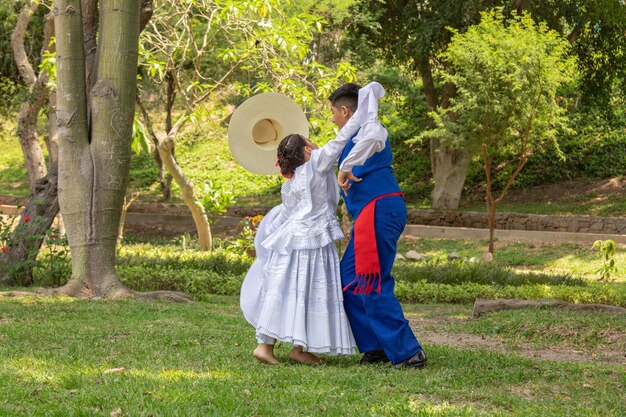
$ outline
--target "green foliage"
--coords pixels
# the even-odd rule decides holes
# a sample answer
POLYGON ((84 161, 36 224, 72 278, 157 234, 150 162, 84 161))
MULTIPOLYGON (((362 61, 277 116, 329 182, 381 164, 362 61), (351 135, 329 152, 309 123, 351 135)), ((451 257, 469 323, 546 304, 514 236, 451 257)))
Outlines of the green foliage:
POLYGON ((12 117, 17 111, 19 105, 26 97, 28 90, 27 88, 11 80, 11 79, 0 74, 0 116, 5 117, 12 117))
POLYGON ((185 101, 188 108, 194 110, 197 104, 230 84, 240 97, 235 101, 241 101, 251 95, 268 91, 275 91, 287 94, 309 112, 319 112, 329 94, 340 82, 355 80, 355 68, 347 62, 338 62, 334 69, 317 62, 311 51, 314 36, 320 32, 325 22, 321 16, 308 13, 296 13, 292 7, 290 15, 284 12, 284 4, 277 0, 234 0, 215 2, 205 0, 193 3, 193 7, 187 7, 187 2, 171 2, 163 1, 157 4, 150 25, 143 35, 140 61, 145 88, 149 89, 167 80, 168 73, 176 76, 175 92, 185 101), (191 20, 195 25, 187 25, 191 20))
POLYGON ((24 285, 32 275, 31 273, 33 269, 37 264, 36 258, 40 248, 34 246, 29 250, 24 259, 8 263, 4 258, 8 258, 8 253, 12 247, 17 247, 17 245, 24 245, 33 246, 32 243, 42 238, 42 236, 32 235, 27 231, 28 223, 40 223, 44 220, 40 217, 32 218, 25 216, 9 216, 4 218, 0 216, 0 260, 5 268, 0 276, 1 281, 10 285, 24 285))
POLYGON ((212 181, 209 181, 204 184, 200 193, 201 196, 199 200, 207 213, 214 215, 221 215, 225 213, 230 205, 234 204, 235 198, 232 192, 223 185, 214 184, 212 181))
POLYGON ((135 118, 133 121, 132 139, 131 148, 136 155, 140 155, 142 151, 149 155, 151 148, 151 144, 142 122, 135 118))
POLYGON ((610 281, 613 275, 618 273, 618 269, 615 262, 615 256, 617 248, 616 242, 610 239, 608 240, 599 240, 595 241, 592 248, 598 251, 601 257, 602 263, 597 272, 599 280, 604 281, 610 281))
POLYGON ((254 244, 257 228, 263 217, 261 214, 253 217, 246 217, 242 222, 242 229, 240 233, 232 238, 221 242, 219 245, 228 251, 240 254, 250 254, 255 253, 255 248, 254 244))
POLYGON ((25 229, 33 223, 40 224, 44 219, 38 215, 32 218, 25 216, 7 216, 0 218, 0 263, 6 267, 0 276, 0 280, 11 285, 25 285, 33 282, 48 285, 59 285, 69 279, 71 272, 71 268, 69 256, 69 246, 66 237, 59 236, 59 231, 55 228, 50 228, 42 235, 31 234, 25 229), (7 265, 1 262, 13 245, 18 244, 32 246, 25 258, 16 262, 12 262, 7 265), (42 247, 32 244, 40 240, 44 241, 42 247))
MULTIPOLYGON (((27 2, 26 0, 16 0, 12 1, 4 1, 0 2, 0 78, 5 78, 13 82, 17 83, 21 82, 18 70, 13 58, 13 52, 10 44, 11 38, 19 13, 27 2)), ((26 31, 26 35, 24 41, 25 51, 31 64, 35 69, 39 63, 43 40, 43 31, 45 15, 48 11, 48 2, 42 0, 32 18, 31 22, 26 31)))
POLYGON ((49 228, 45 235, 44 245, 39 252, 33 271, 33 278, 36 285, 57 287, 67 282, 71 276, 71 264, 69 243, 66 236, 60 236, 57 228, 49 228))
MULTIPOLYGON (((56 49, 54 52, 50 52, 50 48, 45 52, 44 52, 41 58, 41 62, 39 65, 39 69, 47 74, 48 78, 47 82, 47 86, 50 91, 56 91, 56 49)), ((56 41, 56 37, 51 37, 49 44, 49 47, 52 47, 56 41)))
POLYGON ((474 302, 476 298, 491 299, 550 299, 583 304, 596 303, 626 307, 626 290, 620 290, 607 286, 595 286, 583 287, 558 285, 552 286, 537 284, 533 284, 517 286, 495 286, 468 282, 461 284, 445 284, 421 282, 412 283, 398 280, 395 287, 396 295, 401 301, 418 303, 433 302, 469 304, 474 302))
MULTIPOLYGON (((395 264, 393 273, 396 278, 396 293, 401 301, 422 302, 471 303, 477 298, 518 298, 527 299, 546 298, 578 303, 599 303, 626 306, 626 286, 615 283, 603 284, 586 281, 569 273, 549 274, 541 272, 521 272, 495 263, 437 262, 417 263, 400 261, 395 264)), ((138 291, 159 290, 172 290, 183 291, 202 299, 212 294, 236 295, 253 260, 247 253, 253 246, 254 230, 260 218, 248 218, 241 234, 225 241, 217 242, 215 250, 209 253, 189 249, 190 244, 176 245, 124 244, 118 248, 117 271, 125 284, 138 291)), ((37 279, 37 285, 52 285, 50 274, 42 269, 37 279)), ((66 275, 57 275, 63 279, 55 281, 54 285, 62 285, 69 277, 69 260, 65 259, 65 266, 57 269, 62 272, 65 268, 66 275)))
MULTIPOLYGON (((623 176, 626 171, 626 142, 623 131, 626 126, 626 118, 617 111, 614 119, 610 122, 597 110, 587 108, 576 111, 569 110, 570 128, 558 135, 558 148, 552 144, 542 147, 529 157, 527 164, 517 178, 513 188, 524 188, 574 179, 584 179, 593 180, 623 176)), ((468 190, 484 188, 484 175, 483 164, 480 158, 475 158, 468 171, 466 186, 468 190)), ((495 173, 493 179, 495 189, 502 189, 507 181, 509 173, 505 168, 495 173)), ((494 154, 494 166, 505 166, 509 156, 503 148, 494 154)), ((621 106, 616 99, 615 110, 621 106)))
POLYGON ((423 137, 436 137, 445 140, 450 147, 478 149, 483 144, 490 153, 495 148, 507 148, 512 155, 526 156, 531 153, 545 141, 555 139, 558 127, 563 121, 563 110, 557 103, 557 90, 562 84, 571 81, 574 61, 567 57, 568 43, 555 32, 551 31, 543 24, 536 25, 527 13, 506 22, 500 9, 483 13, 481 23, 470 28, 463 34, 456 32, 447 50, 443 56, 452 67, 443 73, 445 81, 456 85, 458 93, 450 108, 431 113, 437 127, 424 133, 423 137))
POLYGON ((416 264, 405 262, 397 262, 393 269, 396 279, 396 294, 400 300, 407 302, 429 303, 436 302, 469 304, 477 298, 493 299, 502 298, 533 299, 552 299, 576 303, 595 303, 626 306, 626 287, 619 287, 591 284, 580 278, 567 274, 552 275, 540 272, 516 272, 512 268, 504 267, 491 263, 486 264, 457 262, 448 263, 432 262, 424 264, 416 264))
POLYGON ((398 262, 394 267, 394 273, 399 280, 410 282, 426 281, 430 283, 455 284, 474 283, 488 285, 509 286, 535 285, 533 284, 547 285, 586 286, 586 281, 570 274, 550 274, 539 272, 520 273, 509 267, 505 267, 491 263, 443 262, 436 260, 418 264, 410 262, 398 262))

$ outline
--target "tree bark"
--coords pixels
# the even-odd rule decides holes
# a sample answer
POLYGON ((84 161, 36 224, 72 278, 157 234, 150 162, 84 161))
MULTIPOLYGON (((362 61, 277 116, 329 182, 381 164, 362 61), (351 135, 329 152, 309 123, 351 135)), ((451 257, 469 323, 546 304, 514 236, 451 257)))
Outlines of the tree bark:
POLYGON ((0 284, 24 286, 32 284, 32 267, 44 239, 46 231, 50 228, 59 210, 57 194, 57 166, 54 164, 47 176, 37 181, 35 185, 34 193, 21 215, 20 220, 11 237, 8 252, 0 254, 0 284), (14 270, 14 265, 24 265, 18 271, 14 270))
POLYGON ((149 133, 156 144, 156 151, 164 166, 179 186, 181 190, 184 200, 192 214, 199 240, 199 250, 212 250, 212 238, 210 226, 206 212, 204 208, 195 195, 193 183, 185 176, 175 158, 174 153, 175 138, 187 117, 181 117, 177 123, 172 126, 168 134, 158 134, 154 131, 150 117, 147 111, 140 100, 138 100, 138 105, 141 111, 149 133))
POLYGON ((26 30, 32 19, 32 17, 38 6, 37 2, 29 1, 23 8, 19 15, 13 32, 11 36, 11 45, 16 65, 21 76, 27 85, 32 85, 36 82, 37 77, 28 59, 24 46, 24 41, 26 30))
MULTIPOLYGON (((9 251, 0 257, 0 281, 7 285, 28 285, 32 283, 32 270, 46 233, 58 212, 56 151, 54 134, 56 130, 52 129, 46 139, 49 150, 50 173, 46 176, 47 169, 40 146, 36 128, 38 115, 49 93, 46 85, 48 78, 46 72, 42 70, 37 78, 27 58, 24 48, 25 31, 37 7, 36 3, 29 3, 24 7, 12 36, 12 46, 16 60, 20 61, 20 72, 25 81, 30 84, 29 96, 23 104, 18 117, 18 135, 24 156, 31 184, 31 196, 16 228, 11 235, 8 243, 9 251)), ((49 42, 54 33, 53 18, 48 14, 45 21, 43 47, 41 53, 42 57, 50 49, 49 42)), ((54 112, 51 108, 49 116, 54 118, 54 112)))
MULTIPOLYGON (((139 2, 127 0, 123 1, 102 1, 100 8, 100 41, 94 71, 97 77, 89 95, 91 99, 91 141, 81 145, 81 156, 70 169, 74 174, 80 176, 82 166, 87 166, 85 182, 86 189, 84 195, 89 205, 85 207, 68 202, 77 195, 62 199, 62 206, 69 238, 71 229, 75 231, 70 242, 72 253, 72 278, 67 287, 90 296, 113 298, 131 297, 130 291, 121 284, 115 270, 115 251, 121 211, 129 174, 133 115, 136 86, 137 51, 139 31, 139 2), (74 212, 75 207, 80 215, 69 219, 65 212, 74 212)), ((78 42, 80 49, 84 42, 78 42)))
POLYGON ((85 46, 80 0, 57 0, 53 10, 57 32, 64 34, 63 41, 57 43, 58 120, 60 141, 59 166, 59 202, 66 226, 72 261, 72 277, 65 286, 58 289, 54 293, 91 298, 164 298, 187 302, 191 298, 179 293, 162 292, 139 294, 128 289, 121 282, 115 270, 116 246, 120 217, 129 175, 136 83, 140 18, 140 2, 133 0, 101 0, 99 10, 99 35, 94 70, 95 78, 89 94, 92 109, 88 108, 85 46))
POLYGON ((626 314, 626 308, 615 306, 599 304, 575 304, 566 302, 542 299, 538 300, 497 299, 496 300, 476 299, 474 304, 473 317, 478 318, 484 313, 508 310, 514 310, 524 308, 543 308, 547 307, 562 308, 574 311, 594 311, 626 314))
MULTIPOLYGON (((438 138, 432 138, 430 142, 430 148, 431 170, 433 174, 434 186, 431 196, 432 201, 431 205, 435 209, 444 209, 449 210, 458 208, 470 160, 470 154, 465 151, 450 150, 438 138)), ((426 58, 418 65, 424 88, 426 102, 429 108, 434 111, 437 107, 448 108, 450 99, 456 94, 456 87, 448 82, 444 87, 444 91, 440 103, 436 90, 429 60, 426 58)))
POLYGON ((453 151, 445 148, 438 139, 433 138, 430 142, 431 150, 431 160, 434 182, 434 186, 432 194, 432 207, 435 209, 457 209, 459 205, 461 194, 464 184, 470 160, 470 155, 464 151, 453 151))
POLYGON ((128 172, 128 162, 130 158, 130 136, 135 88, 135 76, 129 77, 130 69, 136 69, 139 7, 135 2, 102 1, 101 14, 101 53, 94 71, 98 78, 91 92, 92 126, 88 125, 86 91, 87 81, 86 62, 80 1, 75 0, 60 0, 55 3, 55 21, 58 33, 66 34, 68 42, 58 42, 58 65, 66 71, 58 71, 58 110, 60 145, 59 197, 72 257, 72 277, 61 293, 91 297, 109 297, 114 298, 130 296, 130 291, 122 285, 115 271, 115 250, 119 220, 128 172), (92 138, 88 137, 91 126, 92 138))
MULTIPOLYGON (((37 77, 27 57, 24 46, 26 30, 39 3, 30 2, 25 5, 20 14, 11 38, 11 44, 15 61, 21 76, 29 87, 29 94, 22 106, 17 118, 18 124, 17 132, 24 157, 27 170, 29 177, 31 190, 33 190, 37 181, 46 176, 47 169, 38 137, 36 126, 39 112, 45 101, 48 93, 47 84, 47 75, 43 70, 37 77)), ((49 29, 44 39, 44 50, 48 47, 49 35, 49 29)))
MULTIPOLYGON (((204 208, 195 195, 193 183, 186 177, 177 163, 173 155, 173 151, 174 141, 172 136, 169 135, 159 141, 158 151, 165 166, 180 188, 182 193, 183 199, 190 210, 195 224, 198 235, 199 250, 211 251, 212 247, 212 237, 207 215, 204 208)), ((175 136, 176 127, 173 133, 175 136)))

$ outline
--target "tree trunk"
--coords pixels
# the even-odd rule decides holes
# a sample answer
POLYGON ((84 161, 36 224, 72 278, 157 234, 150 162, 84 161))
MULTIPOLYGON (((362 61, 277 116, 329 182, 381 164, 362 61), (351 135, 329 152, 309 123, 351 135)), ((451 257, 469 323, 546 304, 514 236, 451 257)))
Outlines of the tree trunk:
MULTIPOLYGON (((434 186, 432 194, 432 208, 437 209, 457 209, 459 205, 461 194, 470 160, 470 154, 464 151, 455 151, 448 149, 442 144, 440 139, 432 138, 430 142, 430 148, 431 170, 433 174, 434 186)), ((425 95, 425 100, 429 108, 434 111, 439 106, 446 109, 449 105, 450 99, 456 94, 456 87, 452 84, 446 82, 440 103, 432 74, 432 70, 429 59, 425 58, 418 64, 425 95)))
POLYGON ((566 302, 542 299, 536 300, 499 299, 494 300, 476 299, 474 304, 473 317, 478 318, 483 314, 489 312, 494 312, 508 310, 514 310, 524 308, 543 308, 547 307, 562 308, 574 311, 594 311, 626 314, 626 308, 616 306, 599 304, 575 304, 566 302))
MULTIPOLYGON (((174 158, 173 153, 174 142, 173 137, 168 135, 167 137, 159 141, 158 151, 165 166, 180 188, 182 193, 183 199, 190 210, 197 230, 200 250, 206 250, 210 251, 212 248, 212 237, 207 215, 201 203, 196 198, 192 182, 185 176, 174 158)), ((176 134, 177 128, 175 127, 172 134, 176 134)))
POLYGON ((84 296, 116 298, 130 296, 131 292, 122 285, 115 271, 115 250, 121 210, 128 177, 136 81, 137 52, 139 23, 139 4, 133 0, 104 1, 100 2, 100 43, 95 67, 89 75, 98 77, 91 92, 91 126, 88 125, 86 87, 86 70, 81 3, 77 0, 58 0, 55 4, 55 23, 58 33, 64 33, 67 42, 58 42, 58 110, 60 144, 59 200, 66 227, 72 257, 72 277, 61 293, 84 296))
POLYGON ((486 145, 482 143, 481 149, 483 160, 483 167, 486 177, 486 206, 488 223, 489 233, 489 247, 488 252, 492 254, 494 253, 494 235, 496 224, 496 208, 498 201, 494 199, 493 195, 491 170, 492 166, 493 158, 489 156, 488 150, 486 145))
POLYGON ((202 205, 195 196, 194 187, 191 181, 185 176, 177 162, 174 155, 175 138, 187 117, 183 115, 171 128, 168 134, 158 134, 154 131, 150 116, 140 100, 137 100, 139 108, 142 113, 148 131, 156 144, 156 150, 164 166, 179 186, 182 192, 183 198, 191 212, 197 231, 199 242, 199 250, 212 250, 212 237, 207 215, 202 205))
MULTIPOLYGON (((47 76, 43 70, 37 77, 27 57, 24 47, 24 41, 26 30, 39 4, 34 2, 29 2, 23 7, 11 37, 11 44, 15 61, 21 76, 29 87, 29 94, 22 106, 17 118, 18 124, 17 132, 24 157, 27 170, 29 177, 31 190, 33 190, 37 181, 46 176, 47 169, 38 137, 36 126, 39 112, 45 101, 48 91, 46 86, 47 76)), ((47 22, 44 40, 44 51, 47 47, 50 33, 47 22)))
MULTIPOLYGON (((16 228, 11 235, 8 244, 9 250, 0 258, 0 282, 9 285, 28 285, 32 283, 32 271, 46 232, 49 228, 58 212, 57 185, 57 153, 54 145, 56 128, 51 125, 50 134, 45 138, 49 149, 50 174, 45 176, 47 170, 37 135, 36 128, 39 110, 42 108, 49 91, 46 86, 47 74, 42 70, 37 78, 25 55, 24 44, 25 31, 37 6, 34 2, 25 6, 21 13, 12 36, 12 46, 16 60, 20 62, 19 66, 21 75, 30 87, 29 96, 23 104, 18 117, 18 133, 31 183, 31 196, 16 228)), ((54 34, 54 27, 52 17, 48 15, 45 22, 43 47, 41 52, 42 56, 51 49, 48 42, 54 34)), ((54 121, 53 94, 50 95, 51 105, 49 116, 54 121)))
POLYGON ((57 32, 65 35, 57 42, 57 115, 59 126, 59 201, 66 227, 72 262, 72 277, 64 287, 54 290, 54 293, 93 298, 164 298, 175 301, 188 301, 190 297, 174 292, 135 293, 124 286, 115 271, 116 245, 121 212, 129 174, 135 97, 140 19, 140 2, 133 0, 101 0, 99 10, 99 37, 94 68, 91 72, 94 84, 89 93, 91 108, 88 107, 85 45, 80 0, 56 0, 53 10, 57 32))
POLYGON ((438 139, 431 139, 430 143, 431 151, 431 161, 434 184, 434 188, 432 194, 432 207, 435 209, 457 209, 459 205, 461 194, 470 160, 470 155, 464 151, 452 151, 444 147, 438 139))
POLYGON ((11 237, 8 252, 0 254, 0 283, 4 285, 13 285, 24 286, 32 284, 32 268, 45 236, 59 210, 57 194, 57 168, 54 164, 48 175, 36 182, 33 194, 21 215, 20 220, 11 237), (16 265, 22 265, 18 270, 14 269, 16 265))

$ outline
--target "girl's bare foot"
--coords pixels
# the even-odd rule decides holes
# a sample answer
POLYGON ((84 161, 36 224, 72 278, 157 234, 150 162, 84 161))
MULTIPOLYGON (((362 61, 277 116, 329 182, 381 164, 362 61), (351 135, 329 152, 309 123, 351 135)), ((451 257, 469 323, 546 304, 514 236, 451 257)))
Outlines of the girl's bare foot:
POLYGON ((274 365, 280 363, 273 353, 274 345, 266 344, 259 344, 255 350, 253 351, 253 355, 255 359, 256 359, 262 363, 274 365))
POLYGON ((288 355, 289 359, 300 363, 312 365, 320 365, 324 363, 320 358, 309 352, 304 352, 302 346, 295 346, 292 350, 288 355))

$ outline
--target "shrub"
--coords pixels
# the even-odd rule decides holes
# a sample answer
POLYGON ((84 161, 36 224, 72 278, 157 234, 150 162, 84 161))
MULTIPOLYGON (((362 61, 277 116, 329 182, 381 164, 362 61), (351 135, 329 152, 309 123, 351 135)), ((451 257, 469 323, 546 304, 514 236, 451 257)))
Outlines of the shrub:
POLYGON ((394 274, 398 280, 409 282, 424 281, 430 283, 455 284, 473 283, 502 286, 506 285, 517 286, 535 284, 578 286, 586 286, 586 280, 574 277, 570 274, 553 275, 537 272, 519 273, 508 267, 502 267, 492 263, 482 263, 448 262, 444 263, 433 261, 428 263, 415 264, 407 262, 400 262, 395 265, 394 274))
POLYGON ((402 302, 428 303, 449 303, 472 304, 476 298, 494 299, 501 298, 526 299, 551 299, 580 304, 596 303, 626 307, 626 290, 622 289, 618 290, 608 285, 575 286, 530 284, 518 286, 495 286, 468 282, 454 285, 435 283, 429 283, 425 281, 413 282, 397 281, 395 293, 402 302))

